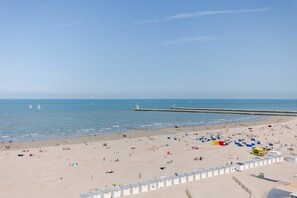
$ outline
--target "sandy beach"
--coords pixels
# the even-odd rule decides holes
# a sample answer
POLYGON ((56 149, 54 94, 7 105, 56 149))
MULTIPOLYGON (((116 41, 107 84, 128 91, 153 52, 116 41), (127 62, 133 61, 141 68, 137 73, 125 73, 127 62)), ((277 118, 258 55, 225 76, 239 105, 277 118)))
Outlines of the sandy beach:
MULTIPOLYGON (((153 131, 133 131, 125 133, 120 133, 72 138, 56 139, 41 141, 0 143, 0 197, 79 197, 80 193, 87 192, 128 183, 136 182, 174 174, 180 172, 187 172, 203 168, 208 168, 243 161, 256 157, 250 154, 251 148, 237 146, 233 143, 227 146, 212 145, 211 142, 201 142, 196 139, 203 136, 208 137, 217 134, 221 134, 222 138, 235 140, 239 138, 246 138, 251 135, 261 142, 263 146, 273 143, 273 150, 281 151, 284 156, 297 153, 297 119, 284 117, 270 117, 264 120, 253 122, 229 124, 216 126, 207 126, 180 128, 170 128, 153 131)), ((155 191, 132 196, 130 197, 186 197, 185 188, 188 188, 195 197, 214 197, 213 191, 220 191, 223 197, 249 197, 231 178, 232 174, 204 180, 162 189, 155 191)), ((272 188, 280 184, 263 181, 249 175, 259 173, 259 169, 253 169, 247 172, 237 172, 233 174, 245 182, 247 186, 255 192, 254 197, 265 197, 272 188)), ((264 171, 267 176, 286 182, 297 182, 297 177, 293 177, 297 171, 297 164, 285 162, 281 164, 277 164, 265 167, 264 171)))

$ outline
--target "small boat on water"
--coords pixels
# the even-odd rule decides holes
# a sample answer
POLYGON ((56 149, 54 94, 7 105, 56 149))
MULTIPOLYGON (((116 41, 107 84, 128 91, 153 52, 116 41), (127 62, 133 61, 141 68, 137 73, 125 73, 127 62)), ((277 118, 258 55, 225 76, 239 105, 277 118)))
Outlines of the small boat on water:
POLYGON ((38 104, 37 107, 38 110, 42 109, 41 108, 40 104, 38 104))
POLYGON ((29 105, 29 109, 32 109, 33 108, 31 104, 29 105))

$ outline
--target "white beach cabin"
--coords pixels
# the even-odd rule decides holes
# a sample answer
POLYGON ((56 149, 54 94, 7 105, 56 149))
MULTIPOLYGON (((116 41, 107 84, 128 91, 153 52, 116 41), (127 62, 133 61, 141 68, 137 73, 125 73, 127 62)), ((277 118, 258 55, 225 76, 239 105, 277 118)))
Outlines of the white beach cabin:
POLYGON ((158 178, 156 179, 157 181, 157 188, 161 188, 165 187, 165 180, 162 178, 158 178))
POLYGON ((131 194, 136 194, 140 193, 140 184, 138 183, 133 183, 135 184, 130 184, 131 188, 131 194))
POLYGON ((194 181, 194 176, 192 172, 188 173, 185 173, 187 177, 187 181, 190 182, 194 181))
POLYGON ((245 168, 245 164, 243 163, 236 163, 235 165, 235 169, 239 171, 243 171, 245 168))
POLYGON ((256 159, 252 161, 254 161, 254 167, 258 167, 259 165, 259 161, 261 160, 256 159))
POLYGON ((91 198, 91 195, 88 193, 81 193, 80 196, 80 198, 91 198))
POLYGON ((162 177, 162 178, 164 181, 166 188, 168 186, 172 186, 173 184, 173 180, 171 176, 165 176, 167 177, 162 177))
POLYGON ((255 167, 255 163, 252 159, 250 162, 249 160, 249 166, 250 168, 254 168, 255 167))
POLYGON ((267 164, 272 164, 272 158, 269 157, 268 160, 267 164))
POLYGON ((271 159, 273 164, 274 163, 276 162, 276 157, 272 157, 271 159))
POLYGON ((120 186, 122 189, 122 196, 126 196, 131 194, 131 186, 129 185, 120 185, 120 186))
POLYGON ((257 159, 259 166, 263 166, 264 164, 264 160, 263 159, 259 159, 258 161, 257 159))
POLYGON ((230 167, 230 171, 231 173, 236 171, 236 169, 235 165, 231 165, 230 167))
POLYGON ((201 172, 199 171, 196 171, 192 172, 194 176, 194 180, 196 181, 201 179, 201 172))
POLYGON ((225 167, 224 165, 225 173, 226 174, 227 174, 231 172, 231 165, 226 165, 225 167))
POLYGON ((245 161, 244 163, 243 161, 244 166, 244 170, 247 169, 251 168, 250 167, 249 161, 245 161))
POLYGON ((267 158, 263 158, 263 165, 267 165, 268 163, 268 159, 267 158))
POLYGON ((187 175, 183 173, 182 173, 178 175, 180 179, 180 183, 186 183, 187 181, 187 175))
POLYGON ((149 191, 149 183, 148 185, 147 181, 141 181, 143 182, 139 182, 140 186, 140 192, 145 192, 149 191))
POLYGON ((225 167, 223 166, 219 167, 218 166, 219 171, 219 175, 221 175, 225 174, 225 167))
POLYGON ((283 162, 284 160, 284 158, 282 157, 280 157, 280 162, 283 162))
POLYGON ((91 197, 94 198, 104 198, 104 196, 102 190, 98 190, 96 191, 91 193, 91 197))
POLYGON ((218 176, 219 174, 219 169, 220 168, 216 167, 214 168, 213 169, 213 176, 218 176))
POLYGON ((157 189, 157 181, 155 180, 149 180, 147 181, 149 185, 149 191, 152 191, 157 189))
POLYGON ((210 169, 206 169, 207 175, 208 178, 213 176, 213 169, 211 167, 210 169))
POLYGON ((201 173, 201 179, 203 179, 207 178, 207 170, 204 169, 200 171, 201 173))
POLYGON ((172 176, 173 185, 181 184, 180 183, 180 178, 177 176, 172 176))
POLYGON ((120 197, 121 197, 122 193, 122 188, 118 187, 114 187, 113 189, 112 187, 112 196, 113 198, 120 197))
POLYGON ((293 156, 288 156, 287 159, 287 161, 293 163, 297 163, 297 156, 291 155, 293 156))
MULTIPOLYGON (((112 194, 113 190, 110 188, 106 189, 101 190, 102 194, 102 198, 108 198, 112 198, 112 194)), ((97 198, 101 198, 100 196, 97 198)))
POLYGON ((270 157, 279 157, 283 154, 279 151, 269 151, 267 155, 270 157))

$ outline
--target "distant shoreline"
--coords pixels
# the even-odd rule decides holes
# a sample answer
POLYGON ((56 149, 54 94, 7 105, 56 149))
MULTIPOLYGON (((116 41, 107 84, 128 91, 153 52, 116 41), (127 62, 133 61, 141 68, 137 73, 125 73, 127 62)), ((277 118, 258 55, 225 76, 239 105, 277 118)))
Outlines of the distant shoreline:
POLYGON ((6 146, 10 146, 10 150, 37 148, 52 146, 61 145, 75 144, 79 144, 87 142, 101 142, 115 140, 125 138, 137 138, 150 136, 167 135, 172 135, 184 132, 187 132, 187 130, 194 130, 198 132, 213 130, 218 130, 228 128, 235 128, 244 126, 248 127, 269 124, 284 122, 292 120, 294 118, 286 117, 281 117, 271 116, 260 120, 229 123, 222 123, 214 125, 193 126, 189 127, 168 128, 156 129, 151 131, 143 130, 133 130, 125 132, 119 132, 104 134, 98 134, 82 136, 74 137, 52 138, 44 140, 36 139, 38 140, 24 141, 18 141, 12 142, 2 141, 0 144, 0 151, 9 150, 4 147, 6 146))

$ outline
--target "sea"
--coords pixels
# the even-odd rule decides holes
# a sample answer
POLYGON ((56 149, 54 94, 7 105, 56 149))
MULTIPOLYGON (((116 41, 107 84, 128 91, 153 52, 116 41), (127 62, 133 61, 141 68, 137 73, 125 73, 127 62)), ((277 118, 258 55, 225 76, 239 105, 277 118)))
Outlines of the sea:
POLYGON ((136 112, 132 110, 138 105, 144 108, 171 108, 173 105, 177 107, 194 107, 217 108, 259 109, 272 110, 297 110, 297 100, 263 100, 207 99, 42 99, 8 100, 4 99, 0 101, 0 142, 13 141, 30 141, 40 139, 46 139, 83 136, 89 135, 125 132, 137 129, 148 131, 152 131, 156 129, 167 128, 175 126, 191 126, 214 125, 222 123, 230 123, 266 119, 262 116, 238 115, 209 114, 197 113, 136 112))

